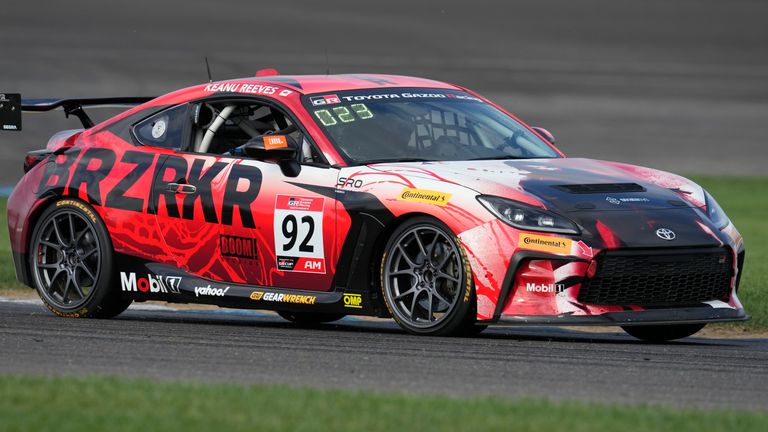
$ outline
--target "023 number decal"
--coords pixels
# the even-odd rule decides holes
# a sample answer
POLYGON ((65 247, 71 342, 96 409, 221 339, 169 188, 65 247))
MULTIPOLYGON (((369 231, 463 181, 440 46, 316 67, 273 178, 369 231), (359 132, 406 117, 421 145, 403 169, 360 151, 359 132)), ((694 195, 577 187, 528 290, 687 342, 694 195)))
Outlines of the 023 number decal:
POLYGON ((325 273, 325 261, 323 243, 323 218, 324 198, 286 195, 277 195, 274 214, 274 231, 277 268, 283 271, 317 273, 325 273))

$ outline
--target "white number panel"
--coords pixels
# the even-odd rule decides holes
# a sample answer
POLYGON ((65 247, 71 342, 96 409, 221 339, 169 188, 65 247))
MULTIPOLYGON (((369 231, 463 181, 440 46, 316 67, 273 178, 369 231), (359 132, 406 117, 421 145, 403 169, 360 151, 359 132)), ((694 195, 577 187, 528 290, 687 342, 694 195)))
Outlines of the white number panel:
POLYGON ((287 195, 277 195, 275 204, 274 217, 274 232, 277 266, 279 270, 286 271, 315 273, 326 273, 323 240, 323 220, 324 198, 287 195))

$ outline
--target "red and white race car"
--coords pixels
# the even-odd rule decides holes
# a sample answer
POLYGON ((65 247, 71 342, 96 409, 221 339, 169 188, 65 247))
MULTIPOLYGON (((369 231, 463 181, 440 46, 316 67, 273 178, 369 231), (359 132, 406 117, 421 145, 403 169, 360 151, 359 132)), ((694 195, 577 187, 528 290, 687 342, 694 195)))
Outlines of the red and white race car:
MULTIPOLYGON (((72 99, 21 101, 20 108, 29 112, 62 109, 82 120, 84 128, 55 135, 44 150, 30 152, 25 159, 25 174, 8 201, 8 222, 18 280, 35 288, 51 312, 68 317, 112 317, 124 311, 132 301, 157 300, 273 310, 296 322, 327 322, 349 315, 392 316, 404 330, 417 334, 444 335, 479 331, 489 324, 620 325, 631 335, 647 340, 668 340, 692 335, 707 323, 748 319, 736 294, 745 254, 741 236, 713 198, 698 185, 680 176, 626 164, 563 156, 546 130, 529 127, 500 107, 465 88, 425 79, 384 75, 279 76, 275 75, 208 83, 154 98, 72 99), (95 126, 85 110, 93 105, 139 104, 95 126)), ((3 129, 21 129, 13 122, 3 129)))

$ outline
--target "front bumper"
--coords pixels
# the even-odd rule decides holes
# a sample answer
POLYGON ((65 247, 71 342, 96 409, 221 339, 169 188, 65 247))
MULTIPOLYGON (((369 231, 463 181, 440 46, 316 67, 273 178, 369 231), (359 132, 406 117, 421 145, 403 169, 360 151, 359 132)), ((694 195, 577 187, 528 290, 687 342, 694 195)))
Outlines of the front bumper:
POLYGON ((743 309, 735 309, 728 307, 704 307, 652 309, 641 311, 610 312, 599 315, 580 316, 567 314, 552 316, 525 316, 503 315, 496 324, 519 325, 553 325, 557 326, 576 325, 617 325, 621 326, 644 325, 689 324, 740 321, 745 321, 750 319, 743 309))

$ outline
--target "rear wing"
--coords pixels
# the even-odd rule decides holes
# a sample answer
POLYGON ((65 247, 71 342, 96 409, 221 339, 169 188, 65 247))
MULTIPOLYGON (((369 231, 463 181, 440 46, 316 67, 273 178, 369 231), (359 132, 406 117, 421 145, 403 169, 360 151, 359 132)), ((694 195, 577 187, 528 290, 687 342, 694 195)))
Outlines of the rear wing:
POLYGON ((83 108, 103 108, 130 107, 141 104, 154 99, 154 97, 120 97, 98 98, 50 99, 22 99, 20 94, 0 94, 0 129, 5 130, 18 131, 22 130, 21 112, 46 112, 62 108, 66 117, 73 115, 77 117, 86 129, 92 127, 94 123, 83 108))

